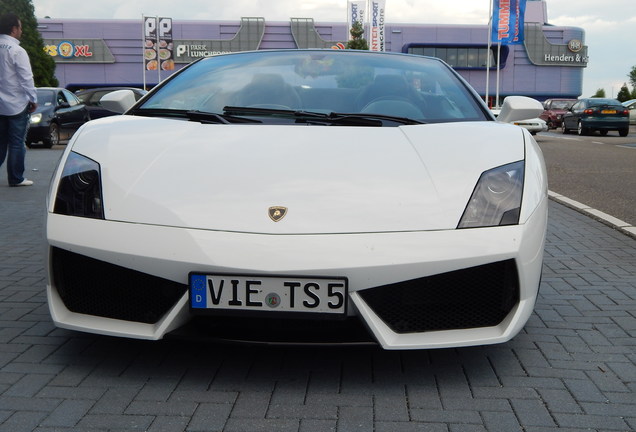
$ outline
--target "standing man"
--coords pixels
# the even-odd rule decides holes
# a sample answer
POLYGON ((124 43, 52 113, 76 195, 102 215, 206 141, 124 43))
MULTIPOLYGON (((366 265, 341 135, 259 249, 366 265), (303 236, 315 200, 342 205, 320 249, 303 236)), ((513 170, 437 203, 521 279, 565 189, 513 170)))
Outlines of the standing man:
POLYGON ((9 13, 0 17, 0 167, 7 157, 7 166, 8 182, 10 186, 31 186, 34 182, 23 177, 26 150, 25 141, 31 112, 37 108, 37 98, 30 61, 26 52, 20 45, 19 40, 22 34, 22 25, 17 15, 9 13))

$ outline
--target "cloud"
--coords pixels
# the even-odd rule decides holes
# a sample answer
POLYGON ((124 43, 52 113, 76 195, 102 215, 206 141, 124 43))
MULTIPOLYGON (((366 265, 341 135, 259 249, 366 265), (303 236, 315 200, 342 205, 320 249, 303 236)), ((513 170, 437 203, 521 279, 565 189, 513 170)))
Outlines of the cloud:
POLYGON ((611 30, 626 24, 617 21, 609 20, 596 16, 584 15, 586 16, 579 16, 575 17, 567 16, 558 17, 554 20, 561 26, 565 26, 580 27, 584 29, 588 32, 602 30, 611 30))

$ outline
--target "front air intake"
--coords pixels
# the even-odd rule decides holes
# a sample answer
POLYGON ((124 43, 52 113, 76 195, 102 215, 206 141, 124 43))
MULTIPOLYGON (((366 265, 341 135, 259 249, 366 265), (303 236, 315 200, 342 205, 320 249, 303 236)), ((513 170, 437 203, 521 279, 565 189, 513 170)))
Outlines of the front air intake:
POLYGON ((360 296, 379 317, 396 333, 407 333, 488 327, 498 325, 519 301, 519 280, 514 260, 508 260, 378 287, 360 291, 360 296))
POLYGON ((122 320, 153 324, 172 308, 187 291, 187 285, 178 283, 57 248, 52 248, 51 253, 54 285, 65 305, 72 312, 122 320))

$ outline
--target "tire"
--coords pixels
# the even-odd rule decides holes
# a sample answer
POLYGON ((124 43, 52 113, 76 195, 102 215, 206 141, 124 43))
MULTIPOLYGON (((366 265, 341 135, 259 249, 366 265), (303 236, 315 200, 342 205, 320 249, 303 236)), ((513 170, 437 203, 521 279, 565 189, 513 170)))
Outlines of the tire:
POLYGON ((581 121, 579 121, 578 124, 578 135, 581 136, 589 135, 590 131, 589 128, 584 127, 581 121))
POLYGON ((629 128, 624 128, 619 130, 619 135, 622 137, 626 137, 629 133, 629 128))
POLYGON ((556 129, 556 128, 551 120, 549 120, 548 119, 547 124, 548 131, 552 129, 556 129))
POLYGON ((569 132, 569 131, 566 126, 565 121, 563 121, 561 127, 563 135, 564 134, 568 134, 569 132))
POLYGON ((51 123, 49 127, 49 133, 47 137, 43 140, 44 145, 46 148, 50 148, 55 145, 58 145, 60 141, 60 135, 59 126, 55 123, 51 123))
POLYGON ((608 130, 603 129, 599 131, 600 135, 602 136, 606 136, 608 134, 608 130))

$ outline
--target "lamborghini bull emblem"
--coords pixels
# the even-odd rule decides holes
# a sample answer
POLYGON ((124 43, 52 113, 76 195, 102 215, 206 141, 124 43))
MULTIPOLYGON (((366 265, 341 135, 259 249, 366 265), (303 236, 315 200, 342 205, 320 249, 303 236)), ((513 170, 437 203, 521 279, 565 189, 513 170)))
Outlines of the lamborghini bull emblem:
POLYGON ((273 206, 268 209, 268 214, 271 219, 275 222, 277 222, 284 218, 287 213, 288 208, 281 206, 273 206))

